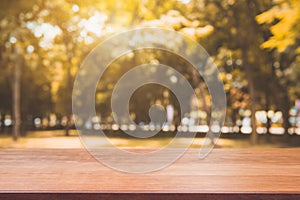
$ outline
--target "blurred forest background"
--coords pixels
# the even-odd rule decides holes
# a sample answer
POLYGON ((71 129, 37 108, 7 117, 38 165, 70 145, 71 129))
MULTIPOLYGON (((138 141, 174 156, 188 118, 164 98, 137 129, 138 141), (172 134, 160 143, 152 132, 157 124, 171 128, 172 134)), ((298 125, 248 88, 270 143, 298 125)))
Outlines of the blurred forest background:
MULTIPOLYGON (((66 128, 66 135, 72 124, 72 91, 74 79, 83 60, 94 47, 110 35, 137 27, 160 27, 178 31, 199 42, 211 56, 219 69, 227 97, 227 113, 225 125, 229 127, 242 127, 244 117, 251 121, 251 141, 256 144, 259 128, 283 128, 285 135, 300 133, 295 131, 300 123, 298 115, 300 92, 300 0, 129 0, 125 1, 115 0, 106 1, 98 0, 1 0, 0 19, 0 120, 1 132, 6 132, 8 127, 13 127, 12 135, 16 139, 29 129, 60 126, 66 128), (288 132, 291 127, 296 128, 288 132)), ((132 55, 119 59, 108 72, 109 76, 97 89, 96 108, 100 111, 102 123, 112 123, 111 114, 108 105, 115 80, 129 68, 141 63, 167 63, 185 75, 198 94, 200 107, 203 112, 195 117, 204 118, 209 113, 210 99, 204 84, 184 62, 168 60, 170 57, 149 52, 133 52, 132 55)), ((145 86, 137 91, 132 103, 137 123, 148 123, 144 115, 145 102, 150 105, 157 101, 163 105, 176 104, 175 97, 171 95, 163 88, 145 86), (164 103, 166 97, 169 102, 164 103)), ((175 124, 181 124, 181 119, 175 119, 175 124)), ((169 76, 176 82, 176 77, 169 76)))

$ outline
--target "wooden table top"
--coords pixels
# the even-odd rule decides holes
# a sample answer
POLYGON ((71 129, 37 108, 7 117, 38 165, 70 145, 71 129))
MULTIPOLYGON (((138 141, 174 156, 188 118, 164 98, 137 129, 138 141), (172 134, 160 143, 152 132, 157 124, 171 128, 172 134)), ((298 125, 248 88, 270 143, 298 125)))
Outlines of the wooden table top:
POLYGON ((154 192, 163 193, 187 193, 210 194, 277 194, 293 196, 293 193, 299 200, 300 188, 300 148, 292 148, 284 149, 215 149, 204 159, 198 159, 199 150, 195 149, 188 150, 180 159, 168 167, 162 170, 145 174, 131 174, 119 172, 106 167, 97 161, 84 149, 0 149, 0 193, 4 194, 13 193, 38 193, 42 192, 53 193, 121 193, 125 192, 150 193, 154 192))

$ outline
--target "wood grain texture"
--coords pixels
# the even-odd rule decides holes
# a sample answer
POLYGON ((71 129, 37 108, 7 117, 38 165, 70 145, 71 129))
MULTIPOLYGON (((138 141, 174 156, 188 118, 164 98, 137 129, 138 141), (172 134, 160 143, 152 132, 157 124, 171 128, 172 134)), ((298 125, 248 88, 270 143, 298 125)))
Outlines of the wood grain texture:
POLYGON ((0 192, 9 196, 9 193, 55 192, 72 193, 104 193, 129 192, 148 193, 152 192, 169 193, 201 193, 202 195, 211 194, 258 194, 276 194, 280 195, 285 194, 296 195, 299 199, 300 189, 300 148, 292 149, 214 149, 210 155, 202 160, 198 159, 198 150, 195 149, 189 150, 178 160, 167 168, 156 172, 144 174, 131 174, 119 172, 106 167, 97 161, 87 152, 83 149, 0 149, 0 192))

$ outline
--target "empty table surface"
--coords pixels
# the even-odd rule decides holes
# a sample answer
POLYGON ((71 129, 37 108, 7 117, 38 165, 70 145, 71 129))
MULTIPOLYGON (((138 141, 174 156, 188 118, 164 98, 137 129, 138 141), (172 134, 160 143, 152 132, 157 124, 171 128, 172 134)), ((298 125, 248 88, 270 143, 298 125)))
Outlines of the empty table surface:
MULTIPOLYGON (((0 149, 0 191, 3 198, 22 193, 26 193, 32 195, 46 193, 54 194, 65 193, 73 193, 79 195, 90 194, 127 193, 160 193, 162 196, 165 193, 183 193, 193 195, 197 194, 201 195, 218 195, 213 197, 216 199, 222 194, 243 195, 243 197, 254 195, 271 195, 275 198, 278 197, 287 199, 292 197, 299 198, 300 190, 300 148, 279 149, 214 149, 205 159, 198 159, 199 150, 195 149, 190 149, 179 159, 169 166, 161 170, 149 173, 141 174, 132 174, 116 171, 109 168, 100 163, 95 159, 84 149, 0 149)), ((131 151, 138 151, 134 149, 131 151)))

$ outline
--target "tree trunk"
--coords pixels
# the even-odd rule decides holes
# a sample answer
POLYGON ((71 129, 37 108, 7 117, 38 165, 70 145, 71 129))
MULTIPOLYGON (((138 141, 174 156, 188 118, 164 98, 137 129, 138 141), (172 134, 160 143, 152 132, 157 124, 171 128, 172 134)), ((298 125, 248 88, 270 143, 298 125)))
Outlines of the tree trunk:
POLYGON ((256 102, 255 93, 254 80, 252 70, 250 65, 249 64, 248 60, 247 49, 246 48, 242 48, 242 55, 243 65, 245 69, 246 77, 246 78, 248 82, 248 86, 250 98, 251 114, 251 120, 252 130, 251 137, 250 141, 252 145, 253 145, 257 144, 257 140, 258 138, 256 130, 256 120, 255 116, 256 108, 256 102))
POLYGON ((15 47, 14 51, 15 57, 15 61, 13 75, 13 94, 12 92, 13 98, 13 116, 14 120, 13 133, 13 138, 15 141, 19 138, 21 127, 21 114, 20 101, 21 99, 20 95, 21 91, 20 86, 20 64, 19 51, 18 47, 15 47))
POLYGON ((251 11, 252 9, 253 11, 252 6, 250 1, 246 1, 245 11, 248 21, 249 19, 248 24, 247 26, 247 22, 237 23, 237 27, 240 32, 241 33, 239 38, 238 39, 239 46, 241 49, 241 55, 245 72, 246 78, 248 82, 248 88, 250 97, 251 117, 251 123, 252 131, 251 135, 250 142, 253 145, 257 144, 258 136, 256 130, 256 116, 255 118, 256 107, 257 101, 256 103, 255 88, 254 82, 253 69, 251 65, 250 67, 248 51, 249 52, 250 52, 250 48, 253 44, 255 40, 254 38, 255 30, 253 29, 253 25, 256 24, 255 20, 255 14, 251 11))
MULTIPOLYGON (((266 99, 265 106, 265 111, 268 112, 270 108, 270 89, 267 84, 272 82, 271 81, 271 80, 273 77, 273 71, 269 77, 267 78, 265 88, 265 101, 266 99)), ((266 126, 267 130, 266 137, 266 142, 269 143, 271 142, 270 132, 269 131, 271 127, 271 120, 268 116, 267 118, 266 126)), ((273 70, 273 68, 271 65, 272 69, 272 72, 273 70)))
POLYGON ((285 130, 285 134, 284 138, 285 142, 290 143, 289 139, 290 139, 289 135, 288 130, 290 126, 289 121, 289 113, 290 107, 288 94, 284 91, 283 90, 283 94, 282 109, 281 107, 283 114, 283 127, 285 130))
POLYGON ((69 133, 70 129, 70 124, 69 126, 70 123, 69 116, 67 122, 65 129, 65 136, 70 136, 70 131, 69 133))
POLYGON ((67 91, 67 95, 68 93, 67 100, 66 110, 67 116, 67 123, 65 131, 65 136, 69 136, 70 134, 71 123, 72 115, 72 94, 73 84, 73 80, 71 72, 72 62, 72 58, 73 54, 69 53, 68 54, 68 58, 67 75, 67 87, 66 85, 67 91))

